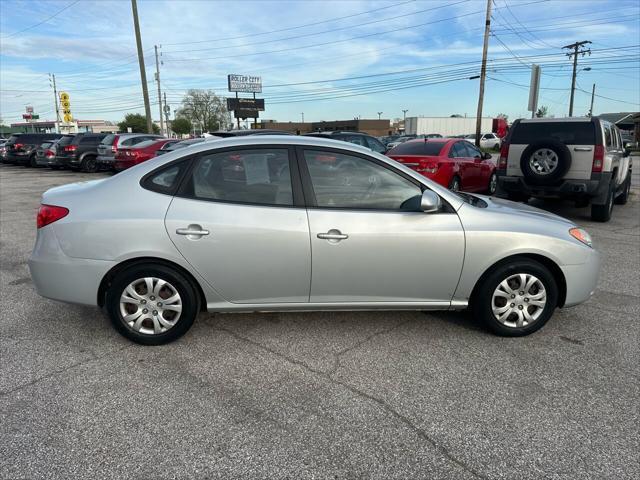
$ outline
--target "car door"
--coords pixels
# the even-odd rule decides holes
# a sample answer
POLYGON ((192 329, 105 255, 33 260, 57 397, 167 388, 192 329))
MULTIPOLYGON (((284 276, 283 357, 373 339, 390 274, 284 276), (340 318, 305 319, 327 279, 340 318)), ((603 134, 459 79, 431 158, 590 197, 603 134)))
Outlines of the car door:
POLYGON ((290 150, 287 146, 252 147, 211 150, 195 156, 178 193, 168 209, 165 220, 167 231, 173 242, 182 255, 219 294, 229 302, 254 304, 308 302, 311 262, 308 222, 298 178, 292 181, 292 172, 297 176, 297 166, 292 170, 290 150))
POLYGON ((449 158, 453 161, 455 166, 454 169, 460 177, 461 182, 461 190, 474 187, 473 172, 473 161, 469 156, 469 152, 465 146, 468 142, 465 140, 454 143, 449 152, 449 158))
POLYGON ((469 183, 468 181, 469 190, 483 190, 487 189, 490 166, 487 162, 483 160, 483 153, 474 145, 466 141, 467 158, 469 163, 468 169, 469 173, 469 183))
POLYGON ((312 256, 310 303, 344 303, 352 302, 390 304, 401 302, 433 303, 442 306, 451 300, 460 275, 464 253, 464 234, 458 217, 452 209, 435 214, 426 214, 418 209, 423 188, 419 182, 378 159, 363 154, 320 147, 302 147, 297 150, 308 209, 312 256))

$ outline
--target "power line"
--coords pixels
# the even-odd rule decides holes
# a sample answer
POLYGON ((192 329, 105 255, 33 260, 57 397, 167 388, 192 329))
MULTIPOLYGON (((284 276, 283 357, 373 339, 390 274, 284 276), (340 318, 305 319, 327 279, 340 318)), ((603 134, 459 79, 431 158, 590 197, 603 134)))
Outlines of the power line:
POLYGON ((50 16, 43 20, 37 23, 18 31, 5 36, 4 39, 12 37, 37 27, 45 23, 54 18, 66 10, 79 2, 81 0, 75 0, 50 16))

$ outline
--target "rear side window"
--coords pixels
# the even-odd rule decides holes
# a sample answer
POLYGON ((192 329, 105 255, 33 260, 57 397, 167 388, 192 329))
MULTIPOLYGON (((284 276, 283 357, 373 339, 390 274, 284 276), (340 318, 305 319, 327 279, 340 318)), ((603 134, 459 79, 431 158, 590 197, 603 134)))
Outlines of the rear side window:
POLYGON ((170 194, 174 194, 178 187, 184 172, 188 167, 189 163, 188 161, 182 161, 158 169, 144 177, 141 183, 144 188, 160 193, 170 194))
POLYGON ((603 128, 604 132, 604 136, 605 146, 607 147, 611 147, 612 145, 612 139, 610 127, 606 124, 603 128))
POLYGON ((408 142, 402 143, 392 149, 389 153, 391 155, 414 155, 437 156, 439 155, 443 148, 444 144, 443 142, 428 142, 421 141, 415 142, 412 141, 408 142))
POLYGON ((101 142, 100 141, 100 137, 92 136, 83 136, 80 140, 79 144, 84 145, 96 145, 101 142))
POLYGON ((104 145, 112 145, 115 139, 115 134, 110 134, 105 137, 104 138, 100 143, 104 145))
POLYGON ((73 142, 74 138, 75 137, 66 136, 61 138, 57 142, 59 146, 69 145, 73 142))
POLYGON ((291 206, 293 202, 292 186, 289 162, 289 154, 287 149, 265 148, 261 149, 235 150, 216 153, 206 153, 195 160, 195 164, 186 181, 184 193, 188 196, 204 200, 270 205, 291 206))
POLYGON ((592 122, 544 122, 542 123, 521 123, 512 131, 511 140, 511 144, 529 144, 538 142, 545 139, 553 139, 569 145, 595 145, 595 129, 592 122))

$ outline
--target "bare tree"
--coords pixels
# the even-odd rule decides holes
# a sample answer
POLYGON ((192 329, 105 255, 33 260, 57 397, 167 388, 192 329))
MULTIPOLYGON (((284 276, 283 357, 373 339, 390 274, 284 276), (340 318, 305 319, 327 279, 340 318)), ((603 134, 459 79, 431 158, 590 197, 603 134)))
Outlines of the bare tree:
POLYGON ((189 89, 184 97, 182 101, 181 109, 177 112, 177 116, 185 118, 191 121, 195 125, 200 125, 204 131, 214 131, 227 128, 232 124, 231 116, 227 109, 225 99, 216 95, 212 90, 189 89))

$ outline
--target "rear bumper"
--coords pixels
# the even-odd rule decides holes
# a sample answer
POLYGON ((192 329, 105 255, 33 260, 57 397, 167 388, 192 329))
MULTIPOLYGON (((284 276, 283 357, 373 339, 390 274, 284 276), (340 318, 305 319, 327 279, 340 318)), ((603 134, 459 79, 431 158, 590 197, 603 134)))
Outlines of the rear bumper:
POLYGON ((549 185, 532 185, 527 183, 524 177, 518 177, 502 176, 498 173, 498 187, 497 192, 498 196, 506 196, 511 193, 525 194, 529 196, 543 198, 567 198, 572 199, 595 198, 605 200, 608 190, 611 178, 611 172, 605 173, 593 174, 591 179, 579 180, 565 180, 557 184, 549 185))
POLYGON ((111 156, 101 155, 97 155, 96 160, 97 164, 103 167, 109 168, 113 168, 115 164, 115 157, 111 156))
POLYGON ((586 259, 585 263, 577 265, 565 265, 560 267, 564 275, 566 283, 566 297, 564 307, 570 307, 581 303, 589 299, 593 294, 596 288, 601 262, 601 257, 598 251, 589 248, 586 255, 586 259))
POLYGON ((45 156, 40 156, 36 155, 36 164, 40 166, 48 166, 51 159, 45 156))
POLYGON ((27 153, 18 154, 12 153, 8 153, 6 156, 6 162, 20 165, 24 165, 28 163, 30 160, 31 152, 27 153))
POLYGON ((114 167, 116 171, 121 171, 129 168, 135 165, 136 163, 132 160, 121 160, 119 159, 114 162, 114 167))
POLYGON ((55 300, 85 305, 97 306, 97 295, 100 283, 108 271, 114 266, 116 262, 74 258, 66 256, 62 251, 60 247, 52 225, 39 229, 34 248, 28 264, 37 293, 41 296, 55 300))

